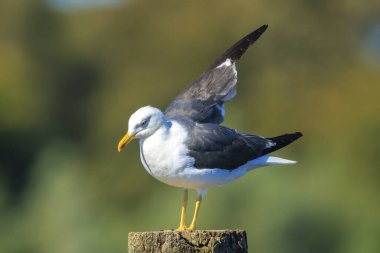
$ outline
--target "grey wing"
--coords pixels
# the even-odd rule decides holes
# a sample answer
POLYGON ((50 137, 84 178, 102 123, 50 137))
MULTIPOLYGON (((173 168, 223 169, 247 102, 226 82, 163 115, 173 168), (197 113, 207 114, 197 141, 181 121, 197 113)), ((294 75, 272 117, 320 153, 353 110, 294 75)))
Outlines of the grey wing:
POLYGON ((176 97, 171 103, 165 112, 166 117, 170 119, 178 116, 187 117, 197 122, 204 123, 213 123, 220 124, 224 119, 224 113, 223 104, 234 97, 236 93, 237 73, 235 64, 245 52, 261 35, 266 29, 268 25, 263 25, 237 42, 215 61, 198 79, 193 82, 176 97))
POLYGON ((235 169, 249 161, 268 153, 276 144, 270 140, 259 136, 239 133, 234 130, 214 124, 205 123, 207 124, 194 124, 190 131, 190 137, 186 144, 188 148, 188 154, 195 159, 195 167, 199 169, 210 168, 218 168, 230 170, 235 169))

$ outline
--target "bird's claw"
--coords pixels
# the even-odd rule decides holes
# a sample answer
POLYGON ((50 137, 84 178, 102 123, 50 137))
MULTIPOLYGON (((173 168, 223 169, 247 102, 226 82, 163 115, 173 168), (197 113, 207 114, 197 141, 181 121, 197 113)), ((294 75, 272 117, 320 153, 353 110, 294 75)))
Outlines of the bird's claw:
POLYGON ((188 226, 190 227, 184 226, 180 226, 175 230, 180 232, 185 231, 193 231, 195 230, 195 226, 188 226))
POLYGON ((184 231, 189 229, 184 225, 179 226, 176 230, 177 231, 184 231))
POLYGON ((188 231, 192 231, 196 230, 195 225, 191 224, 193 225, 191 225, 188 227, 187 228, 188 231))

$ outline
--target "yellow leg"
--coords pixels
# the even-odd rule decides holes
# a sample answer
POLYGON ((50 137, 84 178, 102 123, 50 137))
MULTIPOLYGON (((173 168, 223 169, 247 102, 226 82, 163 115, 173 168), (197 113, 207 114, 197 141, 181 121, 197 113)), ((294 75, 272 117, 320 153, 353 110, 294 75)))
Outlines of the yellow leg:
POLYGON ((202 200, 202 196, 200 195, 199 195, 197 200, 196 202, 194 214, 193 219, 191 224, 188 228, 188 230, 195 230, 196 228, 196 222, 200 206, 202 200))
POLYGON ((186 229, 185 220, 186 211, 188 200, 188 189, 185 189, 184 192, 183 204, 181 212, 181 216, 179 228, 178 226, 177 231, 182 231, 186 229))

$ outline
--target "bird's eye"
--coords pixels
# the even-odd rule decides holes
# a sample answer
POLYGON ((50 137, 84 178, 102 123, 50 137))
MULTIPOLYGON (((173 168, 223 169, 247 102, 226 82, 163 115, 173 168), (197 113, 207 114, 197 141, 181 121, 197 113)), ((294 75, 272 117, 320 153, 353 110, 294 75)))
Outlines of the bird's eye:
POLYGON ((147 122, 147 120, 145 119, 141 122, 141 126, 146 126, 147 122))

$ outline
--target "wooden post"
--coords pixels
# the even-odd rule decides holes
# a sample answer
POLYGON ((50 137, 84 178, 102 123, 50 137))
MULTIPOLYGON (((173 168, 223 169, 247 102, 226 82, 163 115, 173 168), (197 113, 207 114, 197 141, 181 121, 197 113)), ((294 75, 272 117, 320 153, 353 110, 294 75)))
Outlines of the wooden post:
POLYGON ((248 249, 246 233, 244 230, 207 230, 185 231, 181 232, 170 230, 162 230, 164 231, 141 232, 130 232, 128 236, 128 247, 129 253, 151 252, 158 253, 177 253, 181 252, 192 253, 204 253, 208 252, 219 253, 247 253, 248 249))

